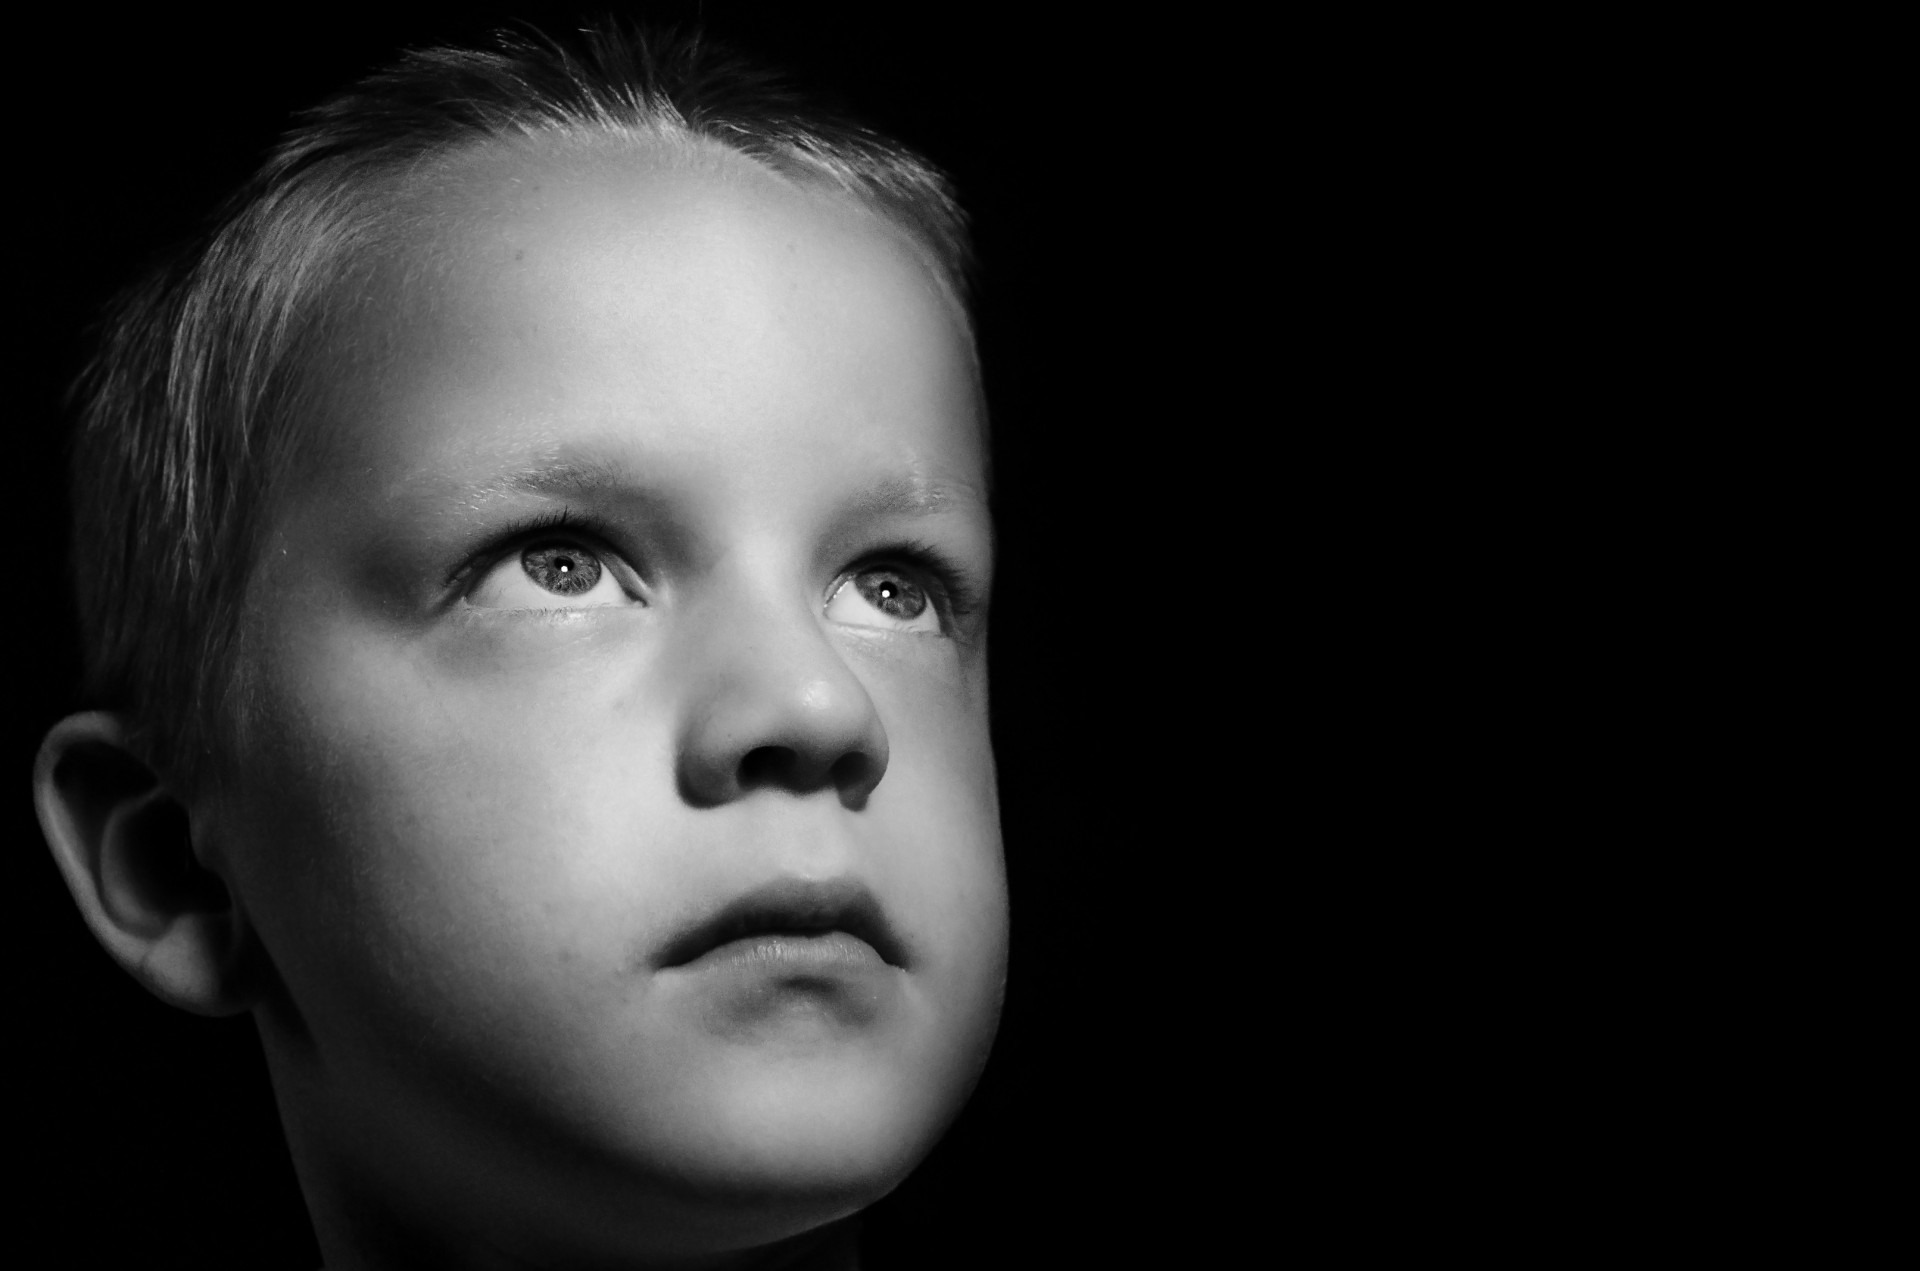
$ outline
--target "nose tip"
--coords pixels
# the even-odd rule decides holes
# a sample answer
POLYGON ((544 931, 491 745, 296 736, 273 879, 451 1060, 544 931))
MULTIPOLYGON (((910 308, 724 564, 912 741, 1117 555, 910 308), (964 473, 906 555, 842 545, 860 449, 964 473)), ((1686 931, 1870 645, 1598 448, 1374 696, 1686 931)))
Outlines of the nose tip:
POLYGON ((848 809, 862 808, 885 774, 889 758, 887 738, 869 694, 842 663, 833 674, 785 675, 777 661, 753 660, 750 665, 733 668, 706 695, 683 737, 678 774, 682 797, 695 806, 717 806, 765 789, 804 795, 831 790, 848 809))

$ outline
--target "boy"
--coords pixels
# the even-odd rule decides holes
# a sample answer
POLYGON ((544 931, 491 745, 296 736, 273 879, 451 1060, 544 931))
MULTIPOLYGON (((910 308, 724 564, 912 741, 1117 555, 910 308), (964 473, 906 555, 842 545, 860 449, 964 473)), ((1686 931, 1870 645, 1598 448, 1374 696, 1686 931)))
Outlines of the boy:
POLYGON ((897 1184, 955 1115, 986 1058, 1005 976, 1005 891, 986 710, 985 601, 992 572, 984 417, 963 294, 964 230, 940 177, 897 146, 803 108, 776 86, 690 39, 647 39, 604 29, 569 51, 524 41, 416 55, 318 109, 229 207, 206 243, 122 302, 86 382, 76 456, 76 562, 94 708, 54 727, 35 770, 40 821, 84 917, 110 954, 161 998, 200 1013, 251 1012, 262 1039, 293 1156, 329 1268, 854 1265, 850 1216, 897 1184))

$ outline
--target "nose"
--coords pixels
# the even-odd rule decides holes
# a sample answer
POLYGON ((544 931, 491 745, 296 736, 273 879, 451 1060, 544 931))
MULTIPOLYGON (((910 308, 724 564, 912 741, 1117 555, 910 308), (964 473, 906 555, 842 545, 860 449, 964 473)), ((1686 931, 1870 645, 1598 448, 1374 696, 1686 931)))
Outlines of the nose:
POLYGON ((862 808, 888 768, 888 739, 872 699, 832 642, 818 619, 801 607, 762 603, 714 604, 689 630, 688 689, 675 760, 682 797, 695 806, 717 806, 765 789, 802 795, 831 790, 847 808, 862 808))

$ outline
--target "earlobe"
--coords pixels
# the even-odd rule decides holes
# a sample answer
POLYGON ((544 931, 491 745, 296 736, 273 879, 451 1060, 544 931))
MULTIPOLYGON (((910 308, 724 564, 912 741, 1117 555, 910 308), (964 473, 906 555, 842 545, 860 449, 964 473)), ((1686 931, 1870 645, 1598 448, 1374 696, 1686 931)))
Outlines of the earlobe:
POLYGON ((66 717, 47 734, 35 766, 35 798, 43 833, 86 922, 110 955, 159 998, 185 1009, 211 1015, 233 1014, 250 1006, 245 969, 249 939, 241 913, 226 885, 195 856, 187 809, 130 748, 123 719, 111 713, 89 712, 66 717))

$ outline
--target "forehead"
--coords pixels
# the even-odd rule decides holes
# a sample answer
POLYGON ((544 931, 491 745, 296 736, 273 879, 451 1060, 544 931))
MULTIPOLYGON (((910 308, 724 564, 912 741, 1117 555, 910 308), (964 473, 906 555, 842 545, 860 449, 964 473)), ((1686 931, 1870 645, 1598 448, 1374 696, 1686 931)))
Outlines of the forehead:
POLYGON ((973 482, 985 469, 977 380, 966 322, 919 248, 898 228, 843 193, 798 185, 744 157, 699 141, 607 139, 503 145, 457 157, 408 198, 401 232, 368 272, 320 365, 323 446, 354 471, 417 482, 439 469, 536 462, 574 451, 626 450, 656 473, 741 451, 813 456, 825 445, 866 465, 973 482))

